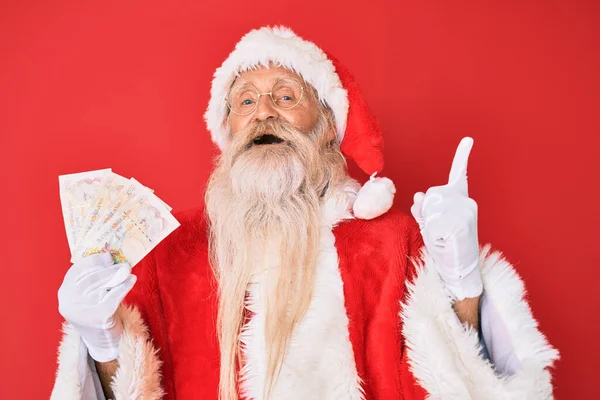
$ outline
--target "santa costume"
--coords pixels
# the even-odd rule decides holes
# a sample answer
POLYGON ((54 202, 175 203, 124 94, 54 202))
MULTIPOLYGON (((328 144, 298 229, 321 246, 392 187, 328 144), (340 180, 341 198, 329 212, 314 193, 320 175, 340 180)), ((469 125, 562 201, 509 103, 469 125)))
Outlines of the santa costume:
MULTIPOLYGON (((462 325, 452 308, 455 299, 444 287, 424 246, 416 220, 390 208, 395 190, 390 180, 373 176, 361 190, 350 187, 332 194, 324 202, 314 290, 308 311, 296 327, 278 379, 271 391, 271 400, 341 399, 552 399, 551 368, 558 355, 539 330, 526 301, 523 283, 513 268, 499 253, 482 247, 479 262, 484 288, 481 304, 481 332, 462 325), (490 357, 483 357, 481 335, 490 357)), ((135 268, 138 281, 117 313, 125 329, 120 341, 119 368, 111 386, 117 399, 218 399, 220 352, 216 326, 217 304, 216 282, 209 262, 206 217, 203 208, 175 215, 182 225, 135 268)), ((214 142, 223 149, 227 133, 225 96, 238 72, 275 63, 294 71, 315 88, 320 100, 332 110, 343 154, 372 176, 383 168, 381 131, 349 73, 332 57, 288 29, 279 27, 255 30, 245 35, 214 76, 206 120, 214 142)), ((76 330, 65 322, 52 399, 104 399, 94 364, 76 330)), ((239 392, 242 399, 263 399, 265 378, 264 305, 258 294, 258 285, 251 285, 247 290, 252 315, 243 329, 244 364, 240 372, 239 392)))

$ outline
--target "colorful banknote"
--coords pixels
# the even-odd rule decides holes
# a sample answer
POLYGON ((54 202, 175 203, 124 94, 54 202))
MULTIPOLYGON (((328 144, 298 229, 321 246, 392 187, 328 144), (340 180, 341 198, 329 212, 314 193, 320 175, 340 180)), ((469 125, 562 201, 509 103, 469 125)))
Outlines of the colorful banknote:
MULTIPOLYGON (((132 178, 127 181, 125 186, 118 192, 113 200, 104 207, 101 208, 98 213, 98 217, 86 236, 90 234, 90 232, 96 232, 102 229, 111 219, 117 213, 127 204, 134 201, 137 197, 146 194, 151 193, 150 189, 149 189, 133 178, 132 178)), ((76 253, 81 250, 78 245, 76 253)))
POLYGON ((86 217, 91 210, 93 201, 104 177, 111 173, 110 169, 99 170, 59 176, 60 196, 63 216, 69 247, 72 254, 77 246, 77 238, 86 217))
POLYGON ((105 175, 86 215, 80 228, 75 241, 78 247, 95 225, 99 223, 104 217, 108 211, 110 206, 115 202, 125 187, 129 184, 130 180, 112 172, 105 174, 105 175))
POLYGON ((115 263, 128 262, 132 267, 136 264, 146 255, 161 241, 180 225, 164 205, 160 199, 150 192, 137 197, 123 207, 99 230, 89 235, 82 244, 83 248, 81 253, 75 255, 75 259, 99 252, 111 252, 115 263))
POLYGON ((154 194, 152 190, 146 187, 133 178, 127 179, 114 173, 109 169, 59 176, 61 202, 64 221, 73 262, 90 254, 102 252, 111 252, 115 262, 129 262, 131 266, 135 265, 161 241, 180 225, 170 212, 171 208, 154 194))

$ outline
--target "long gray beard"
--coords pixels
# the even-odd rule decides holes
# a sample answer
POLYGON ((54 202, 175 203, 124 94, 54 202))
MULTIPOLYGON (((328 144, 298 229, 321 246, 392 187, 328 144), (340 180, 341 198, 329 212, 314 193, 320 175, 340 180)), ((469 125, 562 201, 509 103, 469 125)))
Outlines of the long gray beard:
POLYGON ((304 247, 303 240, 311 224, 319 224, 320 206, 320 196, 326 185, 324 171, 314 135, 299 132, 287 123, 267 121, 251 129, 238 132, 219 160, 210 180, 206 196, 206 207, 210 222, 214 261, 221 266, 230 265, 234 262, 257 262, 266 244, 274 237, 282 237, 290 246, 304 247), (286 142, 281 144, 252 145, 253 141, 266 133, 272 133, 286 142))
POLYGON ((243 325, 246 290, 256 267, 267 264, 266 255, 277 264, 276 273, 268 274, 267 293, 274 293, 267 297, 267 317, 265 323, 265 332, 267 343, 269 384, 281 364, 295 325, 303 316, 310 304, 319 249, 321 217, 321 199, 329 187, 346 179, 344 159, 336 146, 327 142, 326 124, 319 124, 313 133, 300 132, 286 122, 266 121, 236 133, 220 158, 209 182, 206 197, 206 208, 210 223, 210 250, 211 262, 219 287, 219 301, 218 326, 221 351, 221 390, 228 391, 235 386, 236 363, 240 356, 239 337, 243 325), (272 134, 285 142, 276 144, 256 144, 266 134, 272 134))

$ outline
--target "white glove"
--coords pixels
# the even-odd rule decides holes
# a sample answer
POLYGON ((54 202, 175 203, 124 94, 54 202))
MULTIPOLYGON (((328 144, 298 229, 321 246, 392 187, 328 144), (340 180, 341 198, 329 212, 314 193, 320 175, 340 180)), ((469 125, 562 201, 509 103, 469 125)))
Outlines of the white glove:
POLYGON ((411 208, 411 212, 419 224, 425 245, 434 260, 436 269, 447 289, 459 300, 476 297, 482 294, 483 286, 479 267, 479 248, 477 228, 477 203, 468 196, 467 171, 468 158, 473 144, 473 139, 467 137, 462 139, 457 149, 453 162, 447 185, 432 187, 425 193, 419 192, 414 195, 414 203, 411 208))
POLYGON ((105 362, 118 358, 119 342, 123 329, 121 321, 115 317, 115 312, 123 299, 136 282, 136 276, 131 274, 131 268, 128 263, 114 264, 110 253, 104 253, 91 255, 76 262, 67 272, 58 293, 59 313, 77 330, 88 349, 90 356, 96 361, 105 362))

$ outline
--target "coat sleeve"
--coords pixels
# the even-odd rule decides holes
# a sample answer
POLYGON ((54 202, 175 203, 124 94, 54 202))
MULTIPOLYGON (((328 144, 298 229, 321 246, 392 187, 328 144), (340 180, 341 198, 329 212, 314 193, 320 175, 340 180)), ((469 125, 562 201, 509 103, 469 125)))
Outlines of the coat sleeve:
MULTIPOLYGON (((122 304, 117 311, 117 317, 123 321, 124 332, 120 340, 119 357, 118 356, 119 367, 111 384, 116 400, 150 400, 161 399, 163 395, 161 384, 161 367, 162 361, 157 352, 157 348, 150 336, 148 325, 152 327, 152 333, 159 341, 164 339, 160 318, 162 314, 156 309, 160 301, 156 287, 153 256, 149 255, 135 267, 133 273, 139 276, 136 284, 126 299, 127 304, 122 304)), ((58 350, 58 365, 55 382, 50 400, 105 400, 95 368, 95 364, 89 355, 86 347, 75 328, 65 322, 63 326, 63 337, 58 350)))
POLYGON ((413 279, 408 285, 407 297, 402 307, 403 333, 405 348, 404 360, 417 382, 432 399, 454 400, 477 399, 552 399, 551 367, 558 358, 558 353, 539 330, 525 297, 524 285, 512 266, 497 252, 491 252, 489 245, 480 251, 480 265, 484 286, 484 292, 481 302, 481 331, 492 362, 482 356, 478 332, 461 324, 452 307, 454 300, 444 287, 435 269, 434 262, 424 247, 414 260, 415 267, 413 279))

